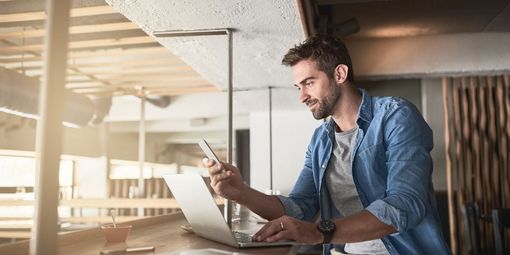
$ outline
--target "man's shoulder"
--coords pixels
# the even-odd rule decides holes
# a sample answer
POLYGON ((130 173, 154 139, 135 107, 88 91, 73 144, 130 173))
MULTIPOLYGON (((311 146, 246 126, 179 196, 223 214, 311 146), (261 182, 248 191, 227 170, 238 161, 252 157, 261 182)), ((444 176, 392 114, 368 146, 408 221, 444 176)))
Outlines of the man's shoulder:
POLYGON ((379 97, 378 96, 372 97, 372 101, 373 109, 374 116, 379 115, 387 115, 392 114, 398 112, 405 112, 409 113, 413 112, 418 112, 416 106, 404 98, 400 97, 392 96, 379 97))
POLYGON ((408 130, 413 130, 417 132, 417 130, 424 130, 429 134, 431 130, 418 109, 414 104, 403 98, 399 97, 377 97, 374 99, 374 110, 373 119, 375 119, 385 128, 391 129, 403 126, 407 126, 408 130))

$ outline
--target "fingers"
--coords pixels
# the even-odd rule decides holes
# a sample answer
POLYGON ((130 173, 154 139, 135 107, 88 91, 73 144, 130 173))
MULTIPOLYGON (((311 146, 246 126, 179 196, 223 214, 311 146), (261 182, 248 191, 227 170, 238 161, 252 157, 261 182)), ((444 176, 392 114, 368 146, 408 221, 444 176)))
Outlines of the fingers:
POLYGON ((265 239, 265 242, 273 242, 281 240, 287 240, 291 239, 287 237, 289 231, 285 230, 281 231, 280 231, 274 235, 271 236, 265 239))
POLYGON ((215 164, 217 163, 213 160, 207 159, 209 158, 204 158, 202 161, 202 162, 209 170, 210 175, 213 175, 221 172, 223 169, 224 168, 222 164, 215 164))
POLYGON ((215 163, 215 161, 213 160, 209 160, 208 158, 204 158, 203 157, 202 162, 204 166, 209 168, 210 167, 214 165, 215 163))
POLYGON ((259 241, 273 242, 279 240, 284 239, 285 233, 281 233, 286 231, 282 218, 280 218, 269 222, 260 229, 253 237, 254 240, 259 241))
POLYGON ((217 193, 221 195, 221 186, 229 180, 235 174, 230 170, 225 170, 225 164, 222 163, 218 164, 213 160, 207 159, 209 158, 204 158, 202 161, 204 165, 204 166, 208 167, 208 171, 210 176, 211 183, 210 183, 213 188, 217 193))
POLYGON ((234 174, 230 171, 226 171, 221 173, 215 174, 210 176, 211 182, 211 186, 212 184, 213 188, 218 185, 221 185, 221 183, 229 181, 233 175, 234 174))

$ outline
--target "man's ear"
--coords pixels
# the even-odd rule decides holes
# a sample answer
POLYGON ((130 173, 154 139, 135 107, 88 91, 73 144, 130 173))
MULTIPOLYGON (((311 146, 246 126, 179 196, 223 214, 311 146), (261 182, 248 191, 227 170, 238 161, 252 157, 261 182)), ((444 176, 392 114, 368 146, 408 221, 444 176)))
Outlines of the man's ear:
POLYGON ((334 79, 337 84, 341 84, 345 82, 347 80, 348 72, 349 67, 343 64, 339 64, 335 69, 334 74, 334 79))

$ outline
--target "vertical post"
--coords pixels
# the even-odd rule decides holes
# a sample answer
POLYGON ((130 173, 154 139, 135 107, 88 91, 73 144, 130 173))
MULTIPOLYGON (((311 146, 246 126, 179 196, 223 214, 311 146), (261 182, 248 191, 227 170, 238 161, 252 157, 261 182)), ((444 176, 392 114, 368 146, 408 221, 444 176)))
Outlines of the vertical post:
POLYGON ((269 160, 270 180, 270 186, 271 194, 274 194, 273 185, 273 170, 272 151, 272 88, 270 85, 269 90, 269 160))
MULTIPOLYGON (((144 173, 145 153, 146 141, 145 118, 145 107, 146 101, 145 88, 141 87, 141 92, 140 99, 141 97, 140 111, 139 134, 138 155, 139 165, 140 171, 138 181, 138 197, 140 198, 144 197, 144 188, 145 190, 143 171, 144 173)), ((144 216, 144 208, 139 207, 137 216, 144 216)))
MULTIPOLYGON (((233 38, 231 29, 226 29, 228 40, 228 91, 227 89, 228 97, 228 126, 227 149, 227 162, 231 164, 232 163, 233 147, 232 149, 233 140, 232 142, 233 134, 233 38)), ((232 201, 228 200, 225 200, 224 215, 227 223, 231 228, 232 224, 232 201)))
POLYGON ((442 81, 443 105, 444 117, 444 129, 445 127, 444 135, 446 164, 446 168, 447 190, 449 215, 450 235, 450 241, 451 247, 453 254, 457 254, 458 247, 457 246, 456 219, 455 212, 454 189, 453 185, 452 168, 452 159, 450 149, 450 112, 449 107, 450 101, 449 96, 450 86, 447 78, 443 78, 442 81))
POLYGON ((34 223, 30 248, 30 255, 50 255, 57 254, 57 231, 59 188, 59 171, 62 137, 62 119, 65 96, 65 85, 68 45, 70 0, 47 0, 47 9, 48 17, 46 27, 44 73, 39 96, 39 118, 36 133, 36 169, 34 223))
POLYGON ((101 154, 101 160, 103 161, 104 173, 104 178, 105 182, 104 184, 106 188, 105 193, 105 197, 110 199, 111 189, 112 186, 109 178, 110 174, 110 159, 108 151, 109 144, 108 143, 109 131, 109 127, 108 123, 104 122, 102 122, 99 127, 99 139, 101 154))

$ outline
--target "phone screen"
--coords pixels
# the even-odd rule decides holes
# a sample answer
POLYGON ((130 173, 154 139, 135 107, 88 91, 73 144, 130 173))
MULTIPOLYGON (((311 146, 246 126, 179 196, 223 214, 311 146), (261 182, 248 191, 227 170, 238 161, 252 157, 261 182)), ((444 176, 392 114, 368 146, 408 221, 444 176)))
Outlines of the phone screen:
POLYGON ((220 164, 220 161, 208 144, 205 139, 203 139, 197 143, 199 144, 199 145, 208 158, 215 161, 218 164, 220 164))

